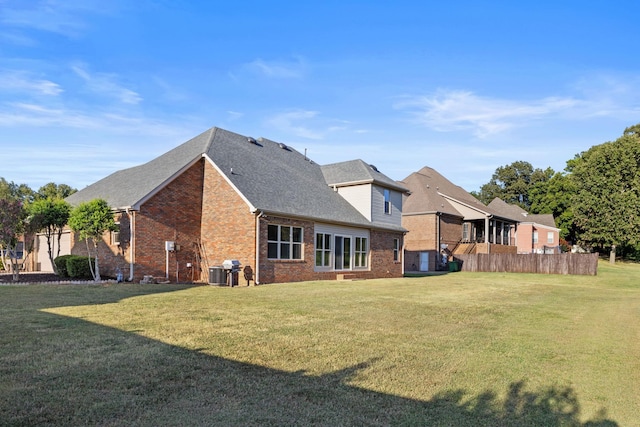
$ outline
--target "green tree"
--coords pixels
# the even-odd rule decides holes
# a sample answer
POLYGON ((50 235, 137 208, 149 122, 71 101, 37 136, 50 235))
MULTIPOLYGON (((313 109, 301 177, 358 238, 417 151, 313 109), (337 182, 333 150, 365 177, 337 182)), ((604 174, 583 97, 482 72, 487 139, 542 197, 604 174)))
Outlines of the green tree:
POLYGON ((13 275, 13 280, 17 281, 19 276, 20 266, 18 262, 17 252, 18 238, 24 231, 24 226, 25 212, 23 208, 23 204, 20 200, 7 198, 0 198, 0 250, 4 264, 8 258, 11 267, 11 271, 13 275))
POLYGON ((568 174, 560 172, 556 172, 549 180, 536 182, 529 190, 530 212, 534 214, 552 214, 560 231, 560 237, 571 242, 576 242, 576 228, 574 222, 572 204, 572 199, 576 191, 575 183, 568 174))
POLYGON ((0 199, 10 199, 19 200, 23 202, 23 204, 27 204, 34 200, 35 196, 35 192, 26 184, 15 184, 13 181, 9 182, 4 179, 5 178, 0 178, 0 199))
POLYGON ((57 184, 50 182, 40 188, 37 192, 36 199, 63 199, 76 192, 78 190, 65 184, 57 184))
POLYGON ((47 198, 34 201, 28 208, 29 217, 32 228, 37 232, 44 232, 47 242, 48 255, 55 274, 59 274, 57 267, 53 260, 60 255, 61 246, 60 243, 63 230, 69 219, 71 210, 71 206, 61 198, 47 198), (57 241, 57 248, 54 247, 57 241))
POLYGON ((80 238, 85 240, 89 257, 90 260, 93 255, 95 262, 95 266, 90 265, 92 274, 95 281, 100 281, 99 264, 99 244, 102 240, 103 234, 108 231, 116 231, 117 227, 115 223, 111 209, 106 201, 102 199, 96 199, 80 204, 72 210, 69 219, 69 225, 73 231, 77 233, 80 238), (93 252, 90 248, 90 240, 93 246, 93 252))
POLYGON ((622 249, 622 253, 636 251, 640 243, 640 124, 626 129, 621 137, 614 141, 591 147, 588 151, 581 153, 567 163, 576 191, 572 199, 574 218, 579 234, 579 243, 601 250, 611 249, 615 244, 622 249))
POLYGON ((544 170, 538 168, 534 169, 532 165, 525 161, 517 161, 508 165, 502 166, 497 168, 490 181, 482 186, 479 193, 473 193, 479 200, 485 204, 490 203, 494 198, 498 197, 510 204, 516 204, 526 210, 529 210, 531 203, 529 199, 529 192, 533 185, 537 183, 547 181, 553 176, 554 172, 550 167, 544 170))

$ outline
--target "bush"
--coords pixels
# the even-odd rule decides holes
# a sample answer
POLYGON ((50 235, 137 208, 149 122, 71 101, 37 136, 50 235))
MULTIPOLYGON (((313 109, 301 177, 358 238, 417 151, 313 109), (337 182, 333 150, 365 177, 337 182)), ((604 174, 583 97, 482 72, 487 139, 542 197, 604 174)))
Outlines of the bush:
POLYGON ((66 266, 67 272, 69 277, 73 279, 93 279, 93 278, 89 264, 90 261, 93 265, 94 259, 89 257, 72 255, 67 259, 66 266))
POLYGON ((58 272, 58 276, 61 278, 70 278, 69 274, 67 270, 67 261, 69 258, 75 256, 73 255, 64 255, 57 257, 54 259, 54 263, 58 272))

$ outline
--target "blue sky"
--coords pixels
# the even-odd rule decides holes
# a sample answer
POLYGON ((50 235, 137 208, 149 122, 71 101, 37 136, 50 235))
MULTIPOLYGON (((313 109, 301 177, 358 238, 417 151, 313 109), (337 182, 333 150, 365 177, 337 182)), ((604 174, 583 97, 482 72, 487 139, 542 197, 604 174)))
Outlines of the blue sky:
POLYGON ((37 188, 49 182, 81 188, 117 170, 144 163, 213 126, 255 137, 263 137, 286 143, 321 164, 362 158, 398 181, 424 166, 432 167, 471 192, 489 181, 496 168, 518 160, 560 171, 575 154, 621 135, 625 127, 640 122, 639 2, 631 1, 376 1, 245 1, 241 2, 146 0, 0 0, 0 178, 37 188))

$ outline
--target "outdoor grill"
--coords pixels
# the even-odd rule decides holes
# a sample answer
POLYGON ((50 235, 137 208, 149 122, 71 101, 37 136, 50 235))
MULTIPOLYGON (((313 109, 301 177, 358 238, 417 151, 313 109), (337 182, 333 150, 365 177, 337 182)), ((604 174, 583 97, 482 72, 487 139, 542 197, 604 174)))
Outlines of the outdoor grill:
POLYGON ((237 260, 228 259, 222 262, 222 267, 227 273, 227 282, 229 286, 234 286, 238 285, 238 274, 240 270, 241 263, 237 260))

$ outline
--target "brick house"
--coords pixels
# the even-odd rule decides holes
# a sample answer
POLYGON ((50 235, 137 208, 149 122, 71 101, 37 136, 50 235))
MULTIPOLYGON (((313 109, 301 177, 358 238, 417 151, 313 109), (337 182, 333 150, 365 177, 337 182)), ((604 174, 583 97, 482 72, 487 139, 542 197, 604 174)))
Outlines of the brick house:
MULTIPOLYGON (((240 135, 218 128, 212 128, 145 164, 117 172, 66 198, 73 205, 97 198, 105 199, 113 209, 120 231, 104 237, 100 271, 111 276, 120 270, 127 280, 137 281, 146 276, 175 281, 207 282, 211 271, 229 259, 238 260, 242 267, 251 267, 255 283, 269 283, 344 278, 402 277, 402 249, 405 230, 402 226, 402 201, 407 189, 361 160, 321 166, 285 144, 240 135)), ((86 253, 85 245, 74 242, 71 253, 86 253)))
POLYGON ((560 253, 560 248, 559 235, 560 229, 556 227, 555 220, 552 214, 530 214, 519 206, 507 203, 499 198, 495 198, 488 206, 493 209, 518 221, 517 230, 515 234, 516 245, 518 253, 522 254, 535 253, 542 254, 544 253, 549 254, 560 253))
POLYGON ((516 253, 514 234, 517 221, 485 205, 462 188, 454 184, 432 168, 425 167, 405 178, 401 183, 409 189, 410 195, 406 196, 402 216, 402 226, 408 230, 405 240, 405 271, 429 271, 445 269, 447 261, 457 254, 484 253, 516 253))

